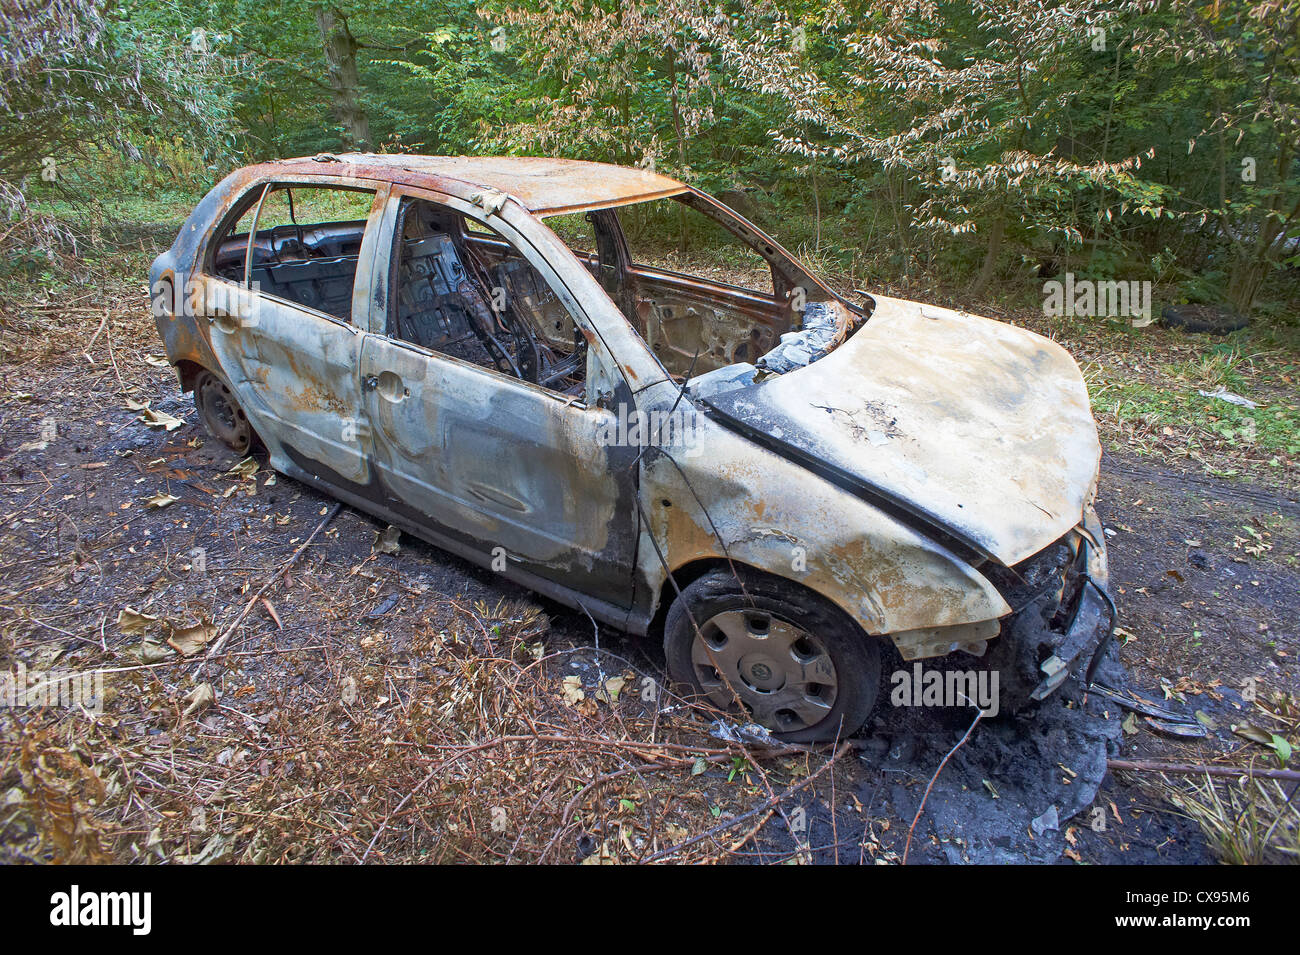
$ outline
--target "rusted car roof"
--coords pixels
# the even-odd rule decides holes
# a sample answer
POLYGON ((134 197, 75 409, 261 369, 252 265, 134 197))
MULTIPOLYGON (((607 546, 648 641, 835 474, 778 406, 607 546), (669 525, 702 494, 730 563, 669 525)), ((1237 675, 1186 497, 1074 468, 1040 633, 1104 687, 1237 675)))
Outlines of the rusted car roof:
MULTIPOLYGON (((486 157, 348 153, 332 157, 347 166, 351 174, 361 176, 367 166, 385 177, 413 183, 420 176, 450 179, 511 195, 534 214, 547 215, 610 207, 680 194, 689 190, 682 183, 650 171, 595 162, 537 157, 486 157)), ((282 160, 275 165, 303 167, 294 171, 321 173, 323 163, 317 156, 282 160)))

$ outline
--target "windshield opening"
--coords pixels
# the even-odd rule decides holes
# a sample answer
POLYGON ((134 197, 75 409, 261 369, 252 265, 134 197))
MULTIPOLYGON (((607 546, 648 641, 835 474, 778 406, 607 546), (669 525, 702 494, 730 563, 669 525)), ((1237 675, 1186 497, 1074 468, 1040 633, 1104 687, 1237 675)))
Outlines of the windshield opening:
POLYGON ((668 373, 675 381, 690 381, 691 390, 737 387, 800 368, 822 357, 851 334, 861 320, 861 312, 846 305, 773 240, 745 220, 696 192, 613 207, 546 217, 546 222, 595 276, 668 373))

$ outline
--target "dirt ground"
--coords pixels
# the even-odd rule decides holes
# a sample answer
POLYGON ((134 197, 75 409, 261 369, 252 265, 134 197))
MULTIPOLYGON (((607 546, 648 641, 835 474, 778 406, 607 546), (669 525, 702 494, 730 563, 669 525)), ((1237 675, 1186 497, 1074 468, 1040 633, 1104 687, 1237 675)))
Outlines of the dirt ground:
POLYGON ((835 862, 961 862, 1208 863, 1216 858, 1200 827, 1177 812, 1168 795, 1183 783, 1148 773, 1107 771, 1107 757, 1277 766, 1271 750, 1232 731, 1246 722, 1294 741, 1300 633, 1300 502, 1295 491, 1176 472, 1131 454, 1106 454, 1100 498, 1124 643, 1106 678, 1206 727, 1204 739, 1178 739, 1075 684, 1027 717, 980 721, 925 795, 937 767, 970 726, 969 712, 890 708, 887 689, 872 721, 849 747, 784 753, 710 734, 710 716, 684 707, 661 691, 662 652, 652 644, 595 628, 591 621, 407 536, 387 546, 381 524, 304 486, 237 459, 204 433, 161 354, 142 300, 114 310, 33 305, 8 317, 0 381, 0 665, 105 670, 104 714, 93 718, 57 711, 0 710, 0 859, 403 860, 835 862))

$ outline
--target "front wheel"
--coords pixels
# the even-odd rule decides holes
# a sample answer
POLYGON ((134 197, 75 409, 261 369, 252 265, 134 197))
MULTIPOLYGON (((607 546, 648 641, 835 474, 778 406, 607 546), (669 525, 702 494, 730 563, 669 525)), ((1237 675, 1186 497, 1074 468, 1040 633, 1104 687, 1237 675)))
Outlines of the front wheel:
POLYGON ((744 710, 748 718, 764 726, 782 741, 802 743, 829 741, 850 735, 863 724, 875 704, 879 689, 881 664, 878 644, 834 605, 806 589, 783 579, 743 571, 740 579, 728 568, 708 573, 685 588, 670 607, 665 624, 665 648, 669 677, 691 697, 702 698, 723 710, 744 710))

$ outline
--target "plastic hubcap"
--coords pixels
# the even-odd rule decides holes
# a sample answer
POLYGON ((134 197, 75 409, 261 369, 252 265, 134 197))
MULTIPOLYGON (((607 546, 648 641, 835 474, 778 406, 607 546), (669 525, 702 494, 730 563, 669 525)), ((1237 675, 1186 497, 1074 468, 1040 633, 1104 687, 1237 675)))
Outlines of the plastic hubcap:
POLYGON ((708 700, 723 709, 733 708, 737 697, 755 721, 778 731, 794 731, 810 727, 825 719, 836 701, 838 675, 822 640, 791 623, 764 611, 723 611, 703 623, 692 647, 692 661, 697 679, 708 700))

